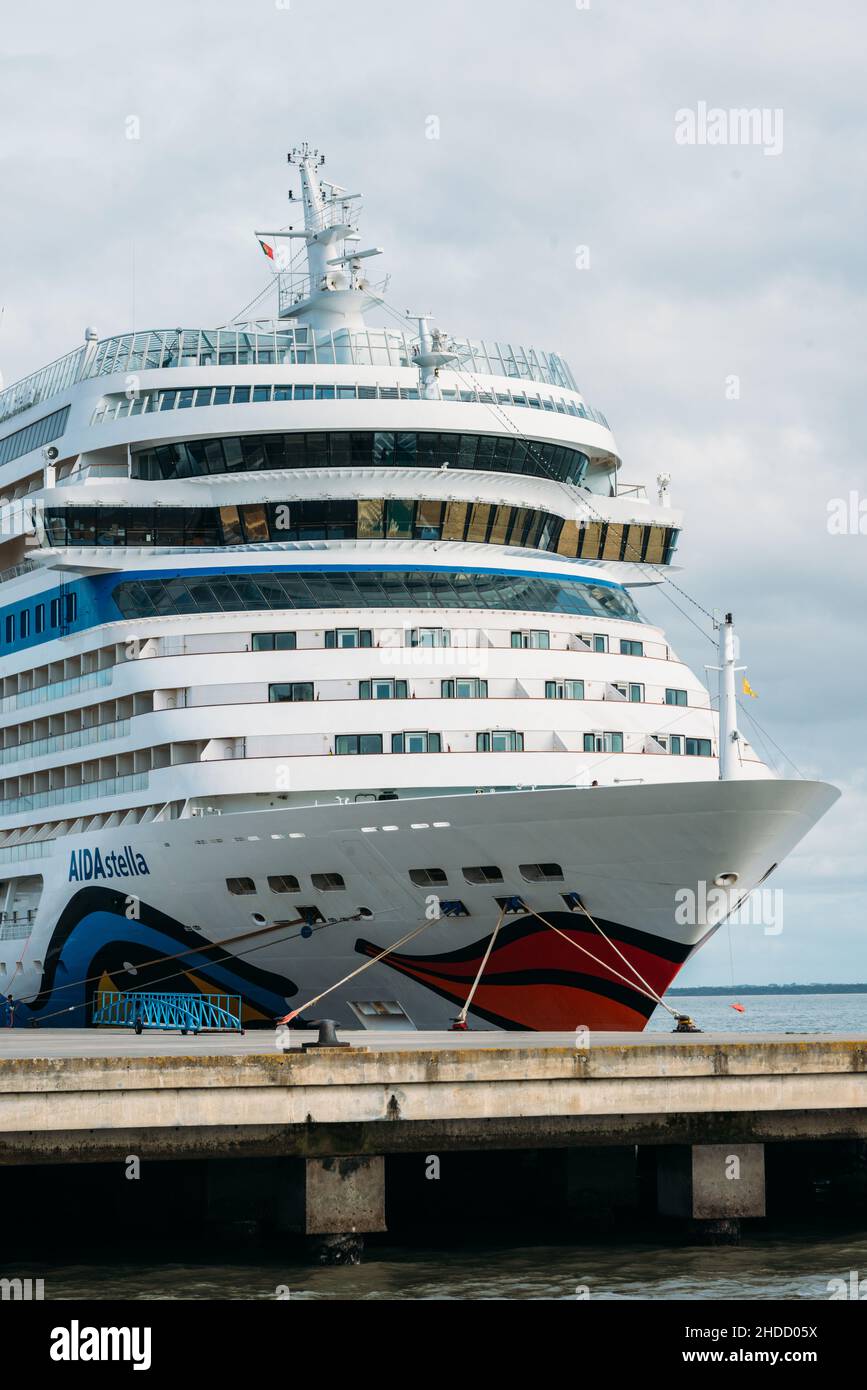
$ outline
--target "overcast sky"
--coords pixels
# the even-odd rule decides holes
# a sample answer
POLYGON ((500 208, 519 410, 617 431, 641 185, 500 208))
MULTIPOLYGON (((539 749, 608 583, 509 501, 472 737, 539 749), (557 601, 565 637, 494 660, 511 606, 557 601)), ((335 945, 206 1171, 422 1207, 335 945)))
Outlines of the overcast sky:
MULTIPOLYGON (((772 882, 784 891, 784 931, 771 936, 752 926, 731 929, 735 980, 867 980, 867 761, 865 757, 867 534, 829 535, 828 503, 855 491, 865 506, 865 53, 867 13, 862 0, 727 0, 588 0, 442 0, 428 5, 401 0, 151 0, 143 6, 97 0, 5 6, 1 70, 0 365, 6 384, 73 348, 91 323, 105 336, 135 327, 214 326, 237 314, 269 276, 252 229, 288 221, 286 150, 305 138, 327 152, 330 177, 365 194, 364 244, 383 244, 393 305, 432 310, 452 334, 507 339, 563 352, 590 402, 608 414, 624 459, 623 478, 652 485, 659 470, 671 472, 673 503, 687 509, 678 580, 705 608, 734 610, 762 725, 805 775, 835 781, 845 796, 772 882), (677 113, 707 108, 766 110, 765 143, 677 143, 677 113)), ((697 670, 714 658, 709 645, 661 594, 643 605, 697 670)), ((679 983, 729 983, 729 938, 724 930, 685 970, 679 983)))

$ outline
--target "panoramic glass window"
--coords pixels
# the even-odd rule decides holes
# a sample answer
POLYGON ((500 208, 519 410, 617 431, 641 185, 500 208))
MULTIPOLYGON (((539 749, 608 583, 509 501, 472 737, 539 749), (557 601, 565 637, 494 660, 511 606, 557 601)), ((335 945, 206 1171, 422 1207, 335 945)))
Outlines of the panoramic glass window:
MULTIPOLYGON (((461 571, 365 570, 320 572, 307 568, 293 571, 239 572, 201 575, 186 573, 164 578, 119 579, 113 582, 113 597, 121 617, 128 619, 196 612, 240 612, 267 609, 379 609, 410 608, 508 610, 571 614, 643 621, 627 590, 584 580, 558 579, 502 571, 482 574, 461 571)), ((325 646, 372 646, 371 630, 345 629, 326 631, 325 646)))
MULTIPOLYGON (((212 548, 310 540, 444 540, 541 550, 568 558, 607 559, 605 528, 594 521, 580 524, 549 513, 506 504, 422 499, 333 499, 253 503, 206 508, 73 506, 46 509, 45 530, 52 546, 143 546, 212 548)), ((678 535, 674 529, 657 525, 635 526, 625 558, 640 563, 652 541, 660 562, 668 562, 678 535)), ((419 634, 418 645, 436 645, 436 639, 419 634)))
MULTIPOLYGON (((219 439, 185 441, 142 449, 132 455, 132 477, 155 480, 228 472, 327 467, 380 468, 387 467, 456 468, 530 475, 581 484, 589 466, 589 457, 574 447, 527 440, 513 436, 379 431, 373 432, 336 431, 230 436, 219 439)), ((269 387, 254 389, 254 399, 268 400, 269 387)), ((176 405, 192 404, 194 393, 190 390, 188 402, 178 401, 176 405)), ((400 515, 396 511, 393 524, 400 526, 400 515)))

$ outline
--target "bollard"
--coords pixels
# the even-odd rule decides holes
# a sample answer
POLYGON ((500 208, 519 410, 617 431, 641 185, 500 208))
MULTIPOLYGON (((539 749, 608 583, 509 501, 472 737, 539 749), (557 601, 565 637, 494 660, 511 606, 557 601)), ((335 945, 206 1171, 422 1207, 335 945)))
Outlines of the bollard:
POLYGON ((340 1042, 337 1037, 336 1030, 336 1021, 329 1019, 311 1021, 319 1028, 319 1036, 316 1042, 302 1044, 302 1051, 321 1048, 350 1048, 351 1044, 347 1042, 340 1042))

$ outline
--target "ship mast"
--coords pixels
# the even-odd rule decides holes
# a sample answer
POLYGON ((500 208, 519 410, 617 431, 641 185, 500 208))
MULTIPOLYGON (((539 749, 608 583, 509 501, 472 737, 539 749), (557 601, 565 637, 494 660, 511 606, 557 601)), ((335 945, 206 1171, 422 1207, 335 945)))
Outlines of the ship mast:
POLYGON ((719 763, 719 775, 721 780, 731 780, 741 776, 740 735, 737 724, 736 688, 735 672, 744 668, 735 666, 736 653, 733 618, 729 612, 719 629, 719 763))
POLYGON ((256 233, 257 237, 303 240, 306 246, 307 274, 297 288, 290 273, 280 271, 280 319, 300 319, 318 329, 364 328, 364 312, 383 300, 372 288, 364 273, 364 260, 382 253, 381 246, 358 251, 352 244, 361 240, 357 230, 358 209, 353 207, 362 197, 322 178, 320 172, 326 157, 305 142, 287 155, 288 162, 297 166, 300 177, 305 229, 256 233))

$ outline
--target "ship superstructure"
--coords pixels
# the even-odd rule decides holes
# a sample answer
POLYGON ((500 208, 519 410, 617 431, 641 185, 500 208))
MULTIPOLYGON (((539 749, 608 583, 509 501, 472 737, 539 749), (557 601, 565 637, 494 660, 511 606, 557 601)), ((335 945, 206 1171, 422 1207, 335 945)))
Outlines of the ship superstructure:
POLYGON ((726 713, 721 778, 718 717, 708 690, 640 611, 642 589, 669 575, 682 523, 663 474, 655 496, 621 481, 618 450, 606 417, 586 403, 561 355, 443 333, 426 313, 399 318, 366 273, 379 248, 358 249, 358 196, 323 180, 321 155, 305 146, 295 152, 304 224, 256 234, 275 267, 278 317, 209 329, 174 328, 98 338, 0 394, 0 658, 0 993, 15 1001, 15 1021, 87 1025, 97 989, 228 989, 243 994, 248 1022, 274 1020, 423 924, 410 949, 394 950, 329 1000, 329 1015, 355 1027, 446 1026, 473 987, 495 925, 498 938, 473 995, 472 1026, 640 1028, 685 959, 741 897, 767 876, 836 798, 832 787, 773 776, 726 713), (686 925, 675 921, 675 891, 702 882, 726 889, 729 903, 686 925))

